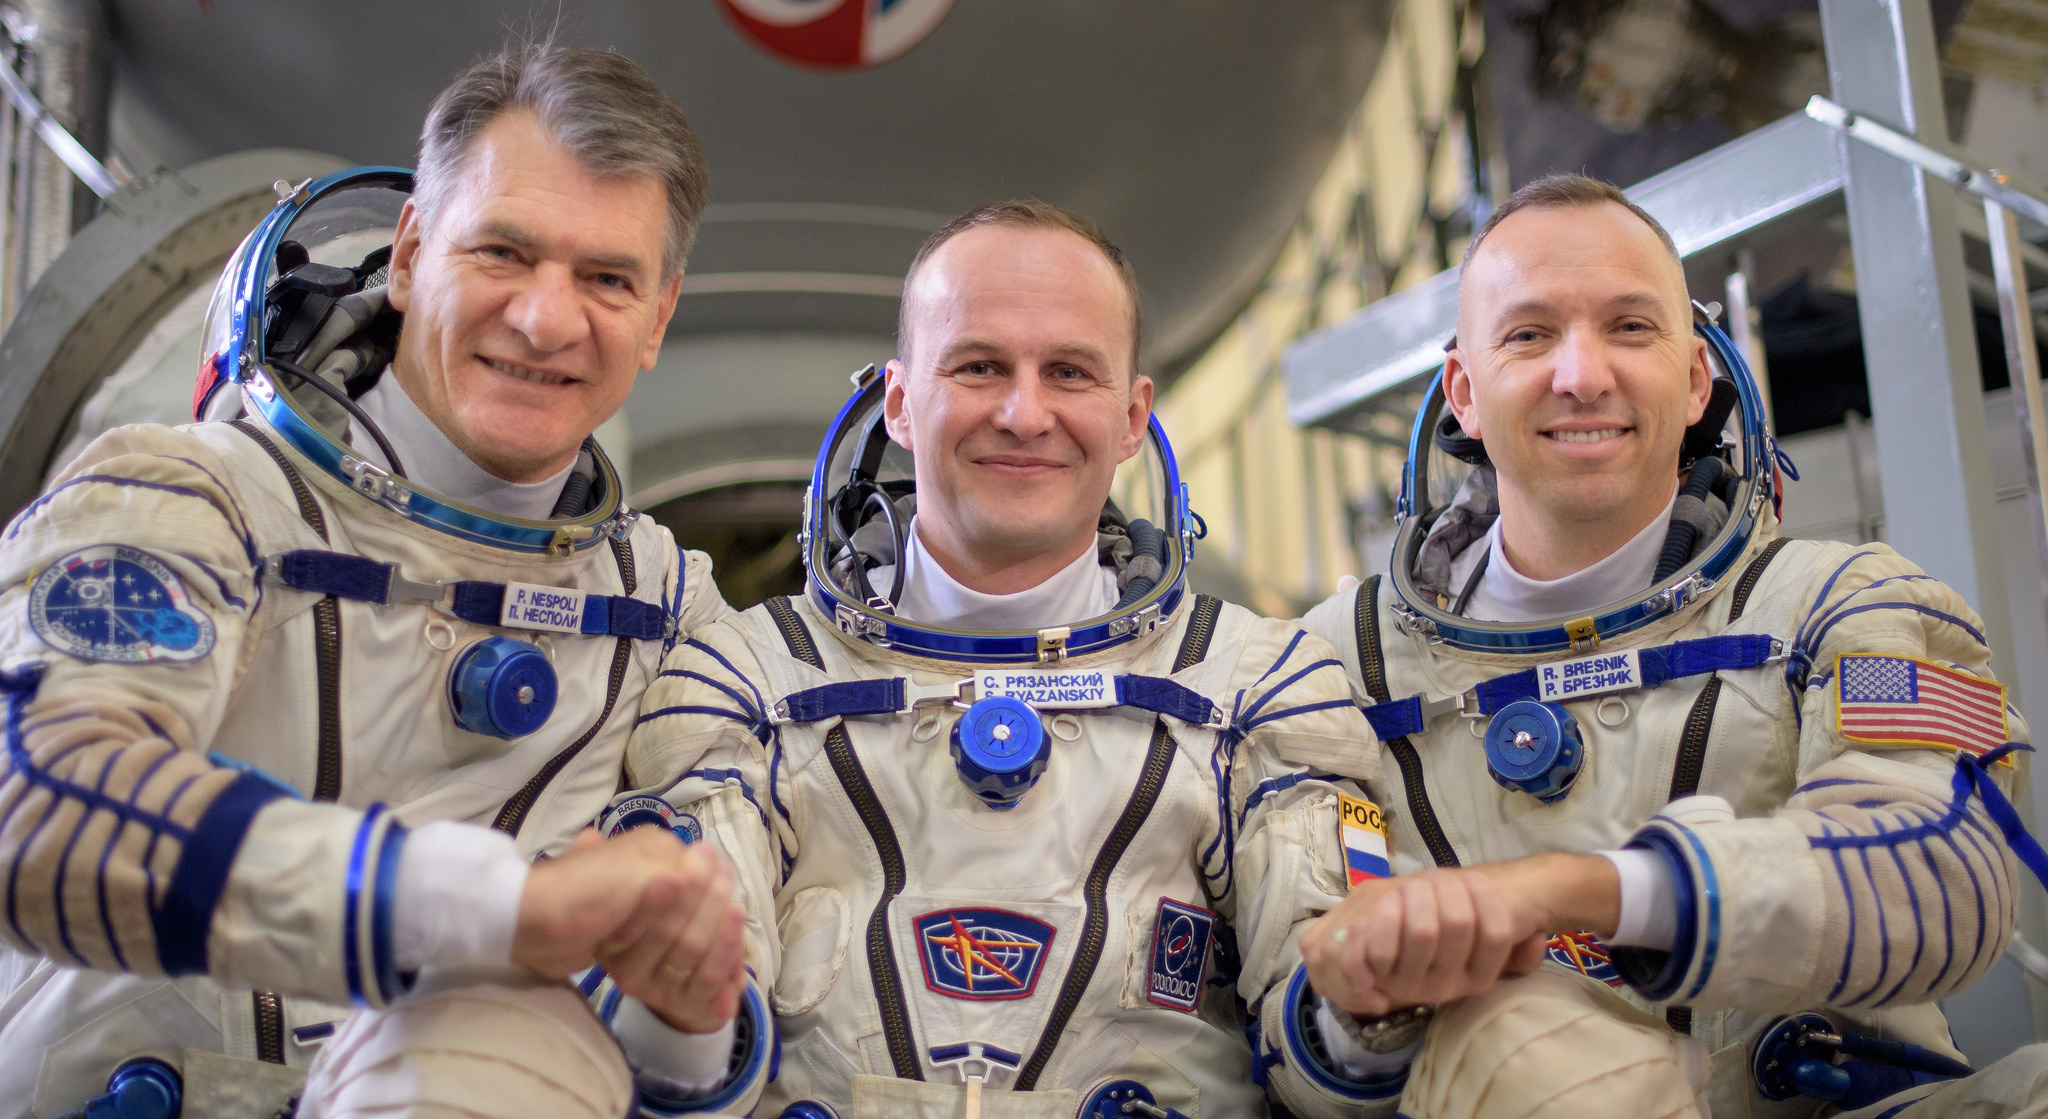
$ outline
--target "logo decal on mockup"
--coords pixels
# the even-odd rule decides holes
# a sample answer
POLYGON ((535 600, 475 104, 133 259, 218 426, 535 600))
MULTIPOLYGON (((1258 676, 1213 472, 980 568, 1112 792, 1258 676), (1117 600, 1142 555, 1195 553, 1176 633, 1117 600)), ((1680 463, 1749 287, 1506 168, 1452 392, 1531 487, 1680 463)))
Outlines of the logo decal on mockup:
POLYGON ((1209 910, 1161 897, 1155 921, 1147 996, 1152 1003, 1190 1013, 1195 1012, 1199 1004, 1216 921, 1216 914, 1209 910))
POLYGON ((956 0, 718 0, 719 6, 749 40, 784 61, 827 70, 866 68, 885 63, 903 55, 927 38, 947 16, 956 0))
POLYGON ((912 919, 928 988, 941 994, 970 1001, 991 1001, 1029 998, 1033 992, 1048 948, 1056 932, 1054 926, 1031 917, 999 909, 959 908, 924 914, 912 919))

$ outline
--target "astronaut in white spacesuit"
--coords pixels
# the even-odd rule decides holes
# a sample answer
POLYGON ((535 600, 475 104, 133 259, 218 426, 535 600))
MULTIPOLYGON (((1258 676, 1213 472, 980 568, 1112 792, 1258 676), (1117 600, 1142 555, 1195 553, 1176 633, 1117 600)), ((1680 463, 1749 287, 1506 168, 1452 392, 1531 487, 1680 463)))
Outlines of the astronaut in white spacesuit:
MULTIPOLYGON (((584 1005, 562 978, 601 958, 657 1016, 683 999, 730 1011, 744 991, 742 924, 729 869, 662 832, 577 838, 614 795, 634 711, 666 648, 727 612, 705 559, 624 506, 618 475, 591 436, 657 354, 707 188, 701 153, 680 112, 638 68, 614 54, 542 46, 517 49, 474 66, 436 101, 423 136, 421 170, 364 169, 292 188, 231 260, 210 310, 193 426, 117 428, 96 441, 0 534, 0 652, 8 750, 0 768, 0 862, 7 886, 0 952, 0 1114, 170 1115, 267 1118, 288 1099, 350 1005, 383 1007, 411 988, 460 990, 506 1025, 530 1005, 584 1005), (646 963, 685 941, 712 961, 687 978, 646 963)), ((463 1081, 462 1046, 401 1065, 423 1114, 456 1101, 516 1100, 530 1114, 619 1116, 631 1101, 625 1063, 594 1015, 553 1019, 554 1045, 586 1057, 546 1077, 506 1066, 480 1085, 463 1081)), ((488 1029, 463 1042, 489 1051, 488 1029)))
POLYGON ((1136 298, 1127 264, 1094 226, 1041 203, 1000 203, 961 216, 927 241, 907 279, 898 357, 881 377, 867 370, 820 452, 807 509, 807 595, 774 599, 679 643, 645 698, 615 813, 650 813, 705 839, 732 861, 746 907, 753 981, 737 1043, 710 1051, 712 1076, 679 1086, 642 1076, 643 1109, 797 1117, 1262 1115, 1268 1086, 1304 1115, 1348 1114, 1364 1099, 1398 1096, 1400 1073, 1309 1085, 1295 1049, 1247 1046, 1239 1002, 1306 1017, 1295 937, 1348 889, 1346 862, 1385 874, 1384 838, 1362 823, 1346 841, 1342 815, 1377 819, 1359 787, 1379 775, 1379 755, 1330 648, 1293 627, 1186 591, 1187 552, 1198 531, 1136 362, 1136 298), (780 1032, 779 1066, 758 1020, 769 1012, 780 1032))
POLYGON ((1960 597, 1885 546, 1784 539, 1776 531, 1779 461, 1749 375, 1725 337, 1691 307, 1670 237, 1605 183, 1564 175, 1526 186, 1475 236, 1462 273, 1457 337, 1414 430, 1391 573, 1317 606, 1305 623, 1339 648, 1358 699, 1393 759, 1386 784, 1396 879, 1365 884, 1301 940, 1313 986, 1367 1032, 1439 1003, 1398 1107, 1408 1117, 1891 1115, 2041 1113, 2044 1060, 2035 1046, 1972 1076, 1933 1001, 1970 985, 1998 960, 2012 929, 2018 852, 2044 867, 2006 800, 2023 781, 2025 728, 1992 678, 1980 619, 1960 597), (1524 965, 1548 957, 1530 976, 1499 980, 1503 961, 1524 965))

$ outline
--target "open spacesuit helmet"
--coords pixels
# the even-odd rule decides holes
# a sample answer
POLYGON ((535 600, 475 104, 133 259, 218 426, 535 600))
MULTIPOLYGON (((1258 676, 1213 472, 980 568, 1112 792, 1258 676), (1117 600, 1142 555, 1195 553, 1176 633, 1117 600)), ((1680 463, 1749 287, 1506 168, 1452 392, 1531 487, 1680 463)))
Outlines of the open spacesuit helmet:
POLYGON ((1183 603, 1192 541, 1205 532, 1190 511, 1173 453, 1155 416, 1140 452, 1120 466, 1098 524, 1098 555, 1116 570, 1120 599, 1110 613, 1085 619, 1047 618, 1042 628, 1026 631, 964 630, 907 621, 893 612, 902 595, 902 558, 915 506, 913 463, 910 452, 890 441, 882 421, 885 378, 870 365, 855 375, 856 389, 825 436, 806 495, 801 543, 810 600, 846 634, 878 646, 942 660, 995 664, 1048 662, 1108 649, 1154 630, 1183 603), (893 580, 874 582, 880 568, 892 568, 893 580))
POLYGON ((413 172, 400 167, 360 167, 293 186, 277 183, 278 204, 230 257, 207 308, 193 409, 198 419, 231 418, 239 407, 256 413, 305 457, 370 499, 419 524, 471 541, 524 552, 569 553, 630 529, 633 514, 624 509, 617 472, 593 440, 587 441, 563 503, 576 511, 545 522, 501 516, 426 491, 405 477, 403 462, 355 402, 384 373, 395 351, 401 316, 389 308, 383 295, 398 217, 413 188, 413 172), (368 433, 393 469, 387 470, 357 455, 346 439, 352 422, 368 433))
POLYGON ((1538 652, 1588 649, 1596 640, 1625 634, 1681 609, 1723 578, 1745 550, 1769 506, 1774 516, 1780 495, 1779 456, 1766 424, 1760 393, 1747 366, 1728 336, 1713 321, 1718 311, 1694 304, 1694 329, 1705 341, 1714 388, 1704 415, 1685 432, 1678 465, 1682 484, 1662 557, 1650 587, 1621 596, 1584 616, 1515 624, 1473 620, 1460 616, 1478 574, 1454 580, 1450 562, 1468 547, 1479 544, 1498 515, 1494 473, 1480 440, 1465 436, 1447 405, 1440 372, 1432 381, 1412 431, 1397 509, 1397 533, 1390 565, 1397 620, 1403 629, 1458 648, 1497 652, 1538 652))

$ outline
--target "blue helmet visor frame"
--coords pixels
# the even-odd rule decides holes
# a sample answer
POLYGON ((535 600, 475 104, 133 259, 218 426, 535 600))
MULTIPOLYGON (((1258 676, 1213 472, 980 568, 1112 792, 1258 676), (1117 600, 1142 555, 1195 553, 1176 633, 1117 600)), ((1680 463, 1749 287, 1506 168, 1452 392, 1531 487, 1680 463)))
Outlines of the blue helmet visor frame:
POLYGON ((809 599, 847 636, 908 655, 946 661, 985 664, 1046 663, 1102 651, 1148 634, 1170 619, 1184 599, 1193 540, 1201 534, 1169 443, 1155 415, 1150 419, 1144 448, 1118 469, 1110 502, 1133 520, 1148 520, 1164 533, 1166 558, 1163 572, 1148 592, 1108 614, 1088 619, 1048 619, 1044 630, 963 630, 911 622, 895 616, 884 601, 867 600, 833 573, 835 554, 845 547, 846 533, 833 523, 859 470, 894 498, 914 489, 911 454, 891 442, 877 459, 869 439, 880 415, 886 378, 863 370, 855 390, 824 437, 806 496, 801 544, 809 599))
POLYGON ((358 456, 347 442, 347 423, 322 422, 307 403, 320 401, 315 391, 273 368, 265 337, 270 290, 277 280, 278 249, 289 240, 305 248, 312 263, 349 268, 394 239, 398 217, 413 188, 413 172, 401 167, 374 166, 349 169, 299 185, 270 212, 230 258, 216 289, 202 331, 202 383, 212 376, 241 388, 243 403, 312 464, 392 511, 431 528, 473 542, 525 552, 568 554, 629 532, 635 515, 624 507, 617 472, 601 450, 593 455, 603 494, 596 508, 575 519, 541 521, 505 517, 432 494, 358 456))
POLYGON ((1586 650, 1599 640, 1617 637, 1669 616, 1713 588, 1745 552, 1767 509, 1776 510, 1778 452, 1766 425, 1760 391, 1731 339, 1695 304, 1695 332, 1706 341, 1711 375, 1733 383, 1738 399, 1721 432, 1720 455, 1736 479, 1727 519, 1713 539, 1673 574, 1650 587, 1597 608, 1587 616, 1521 624, 1476 621, 1452 614, 1415 582, 1416 561, 1425 540, 1475 467, 1456 461, 1436 444, 1435 435, 1447 405, 1440 367, 1431 383, 1412 430, 1397 508, 1398 525, 1390 565, 1397 625, 1434 643, 1472 651, 1498 653, 1544 653, 1586 650))

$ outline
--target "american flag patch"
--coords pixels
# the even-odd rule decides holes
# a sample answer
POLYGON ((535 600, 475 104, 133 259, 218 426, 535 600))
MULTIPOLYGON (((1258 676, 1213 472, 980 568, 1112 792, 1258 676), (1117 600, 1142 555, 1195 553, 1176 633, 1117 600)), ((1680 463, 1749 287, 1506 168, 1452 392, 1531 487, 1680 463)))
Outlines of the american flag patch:
POLYGON ((1845 739, 1862 743, 1945 747, 1981 755, 2004 745, 2010 738, 2004 687, 1995 682, 1927 661, 1904 657, 1856 654, 1837 657, 1838 729, 1845 739))

